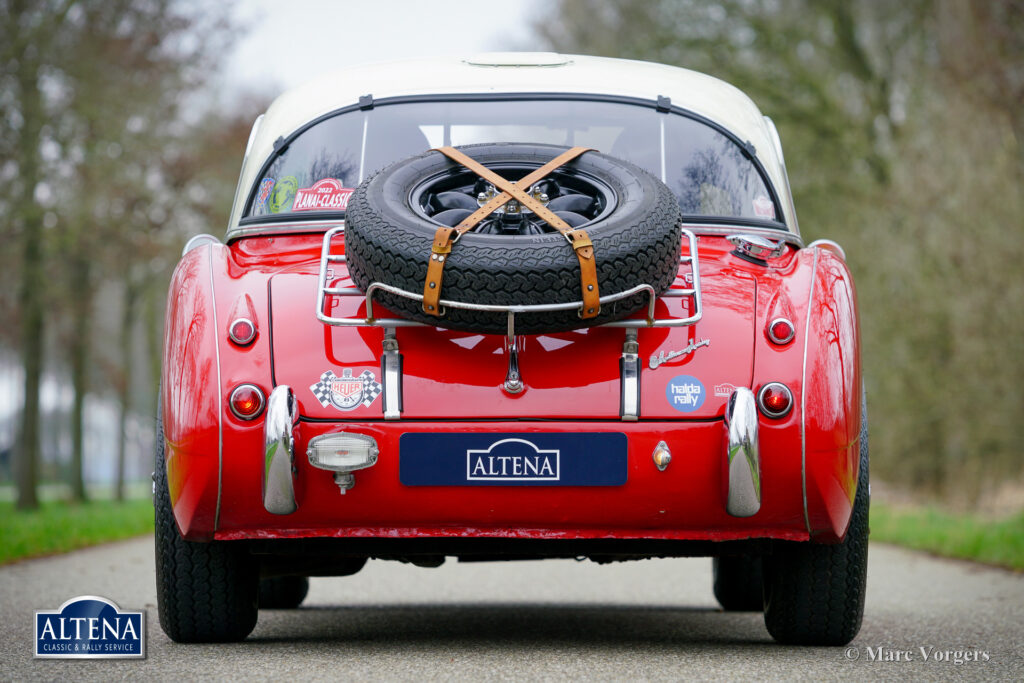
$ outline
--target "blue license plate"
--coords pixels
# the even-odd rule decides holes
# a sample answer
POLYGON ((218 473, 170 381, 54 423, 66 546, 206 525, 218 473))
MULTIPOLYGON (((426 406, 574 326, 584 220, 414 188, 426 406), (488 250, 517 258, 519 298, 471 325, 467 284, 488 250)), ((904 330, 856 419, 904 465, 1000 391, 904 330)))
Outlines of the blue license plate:
POLYGON ((400 437, 399 470, 401 484, 409 486, 621 486, 627 481, 627 439, 625 433, 596 433, 405 433, 400 437))

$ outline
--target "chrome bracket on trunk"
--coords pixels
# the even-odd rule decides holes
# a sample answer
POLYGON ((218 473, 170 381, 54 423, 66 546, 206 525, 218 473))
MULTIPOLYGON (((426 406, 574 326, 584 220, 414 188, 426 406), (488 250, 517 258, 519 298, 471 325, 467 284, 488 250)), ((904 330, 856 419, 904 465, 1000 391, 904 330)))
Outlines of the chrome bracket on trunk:
POLYGON ((383 390, 382 401, 385 420, 396 420, 401 417, 402 407, 402 357, 399 350, 395 328, 385 328, 381 357, 383 384, 383 390))
POLYGON ((297 508, 294 491, 294 429, 299 417, 298 407, 292 391, 287 385, 278 385, 271 393, 267 401, 265 424, 265 455, 262 470, 262 496, 265 509, 272 514, 284 515, 294 512, 297 508))
POLYGON ((508 326, 505 346, 508 352, 508 369, 503 387, 505 391, 511 394, 517 394, 523 391, 524 387, 518 364, 518 338, 515 332, 515 319, 514 314, 510 312, 508 315, 508 326))
POLYGON ((739 387, 730 397, 725 414, 725 424, 728 435, 726 458, 727 477, 728 483, 726 510, 729 515, 736 517, 750 517, 759 511, 761 504, 760 464, 758 434, 758 414, 754 394, 749 388, 739 387))
POLYGON ((626 336, 620 361, 620 416, 623 421, 634 421, 638 420, 640 409, 640 372, 641 366, 639 354, 639 346, 637 338, 637 330, 627 328, 626 336))

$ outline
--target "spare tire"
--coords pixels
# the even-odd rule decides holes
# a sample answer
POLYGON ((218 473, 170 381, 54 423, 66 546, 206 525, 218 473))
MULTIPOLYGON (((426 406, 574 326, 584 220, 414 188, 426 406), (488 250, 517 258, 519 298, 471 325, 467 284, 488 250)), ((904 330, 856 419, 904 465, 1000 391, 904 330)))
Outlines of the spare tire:
MULTIPOLYGON (((594 243, 600 296, 620 293, 641 284, 650 284, 659 295, 671 285, 678 270, 681 234, 679 205, 670 189, 651 174, 627 162, 591 150, 534 185, 538 198, 545 189, 551 192, 549 208, 572 225, 584 228, 594 243)), ((439 152, 431 151, 395 163, 361 182, 348 203, 346 219, 346 252, 349 271, 356 286, 364 291, 376 281, 420 294, 424 286, 433 237, 439 226, 454 225, 476 207, 478 191, 492 191, 485 182, 439 152)), ((444 270, 441 300, 493 305, 532 305, 581 301, 579 260, 564 236, 540 221, 516 223, 510 231, 511 210, 463 235, 453 247, 444 270)), ((442 318, 423 313, 421 302, 377 290, 373 299, 402 317, 450 329, 497 334, 507 332, 507 315, 448 307, 442 318)), ((567 149, 549 144, 472 144, 458 149, 509 180, 518 180, 567 149)), ((537 334, 568 330, 623 319, 646 305, 647 295, 641 294, 603 305, 598 316, 583 321, 575 310, 516 314, 516 333, 537 334)))

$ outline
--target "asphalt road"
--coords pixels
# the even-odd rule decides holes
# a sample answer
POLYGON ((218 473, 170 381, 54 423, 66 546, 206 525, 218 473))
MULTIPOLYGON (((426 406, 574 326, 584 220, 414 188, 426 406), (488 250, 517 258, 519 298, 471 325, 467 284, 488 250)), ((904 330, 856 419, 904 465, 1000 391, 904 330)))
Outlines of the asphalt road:
POLYGON ((152 539, 144 538, 0 568, 0 679, 286 679, 413 679, 436 678, 511 679, 814 679, 834 678, 1022 680, 1024 673, 1024 575, 931 557, 877 544, 870 551, 869 590, 864 626, 852 648, 796 648, 773 645, 758 614, 720 613, 710 590, 710 560, 652 560, 605 566, 569 561, 463 564, 450 561, 439 569, 422 569, 391 562, 372 562, 354 577, 314 579, 305 606, 297 611, 264 611, 251 638, 241 644, 190 646, 172 644, 160 630, 155 604, 152 539), (123 608, 146 608, 149 656, 144 660, 33 660, 32 626, 35 609, 55 609, 71 597, 89 594, 107 597, 123 608), (985 653, 989 660, 955 663, 954 651, 985 653), (908 650, 912 661, 886 661, 908 650))

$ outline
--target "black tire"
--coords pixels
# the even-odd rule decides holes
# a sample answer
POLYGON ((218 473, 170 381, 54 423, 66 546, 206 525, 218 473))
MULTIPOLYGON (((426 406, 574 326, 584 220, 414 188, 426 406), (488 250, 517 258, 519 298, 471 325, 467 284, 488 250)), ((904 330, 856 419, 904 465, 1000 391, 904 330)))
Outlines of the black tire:
POLYGON ((157 599, 160 625, 169 638, 177 642, 226 642, 244 640, 257 623, 258 567, 249 556, 244 547, 236 542, 189 542, 181 538, 170 503, 164 456, 164 437, 162 421, 158 407, 155 469, 154 473, 155 545, 157 599))
POLYGON ((725 611, 762 611, 764 605, 762 563, 761 556, 726 556, 719 558, 713 558, 713 588, 715 597, 725 611))
POLYGON ((259 609, 293 609, 298 607, 307 595, 309 587, 309 581, 307 577, 301 576, 286 576, 261 579, 259 586, 259 609))
POLYGON ((851 520, 844 540, 837 544, 822 544, 811 542, 781 542, 776 545, 772 554, 764 557, 765 597, 765 625, 774 639, 783 644, 840 646, 849 643, 860 630, 865 603, 869 524, 869 456, 866 408, 862 408, 862 429, 860 439, 860 473, 851 520))
MULTIPOLYGON (((595 245, 599 292, 604 297, 644 283, 651 284, 659 295, 670 286, 678 270, 681 241, 679 206, 670 189, 649 173, 625 161, 596 152, 587 152, 569 164, 578 172, 588 174, 608 185, 618 200, 611 214, 584 227, 595 245)), ((410 192, 425 179, 458 166, 439 152, 432 151, 395 163, 365 180, 351 197, 346 213, 346 249, 349 271, 356 285, 364 291, 374 281, 422 293, 433 236, 439 226, 410 208, 410 192)), ((579 261, 564 237, 555 232, 537 236, 503 236, 468 233, 462 236, 453 249, 444 270, 441 298, 472 303, 515 305, 574 302, 581 299, 579 261)), ((504 335, 507 329, 506 314, 450 309, 441 319, 423 313, 420 302, 380 292, 379 302, 403 317, 453 329, 504 335)), ((639 295, 603 306, 599 316, 583 322, 575 310, 516 316, 517 332, 535 334, 562 331, 622 319, 645 305, 647 296, 639 295)), ((486 165, 540 166, 564 151, 563 147, 535 144, 483 144, 461 147, 469 156, 486 165)))

